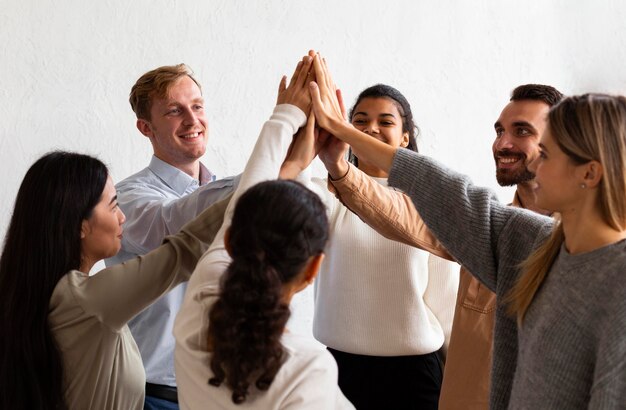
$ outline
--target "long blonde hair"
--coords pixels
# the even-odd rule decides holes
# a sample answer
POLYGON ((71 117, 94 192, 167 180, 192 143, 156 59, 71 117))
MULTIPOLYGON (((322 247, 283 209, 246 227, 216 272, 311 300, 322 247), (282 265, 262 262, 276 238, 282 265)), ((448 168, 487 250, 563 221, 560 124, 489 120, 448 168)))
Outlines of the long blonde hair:
MULTIPOLYGON (((548 115, 548 126, 554 139, 561 150, 576 164, 584 164, 593 160, 598 161, 603 167, 603 175, 599 186, 598 205, 602 216, 608 225, 615 229, 622 230, 626 228, 626 98, 622 96, 612 96, 601 94, 586 94, 566 98, 552 108, 548 115)), ((558 218, 550 237, 531 254, 521 265, 522 274, 507 297, 509 313, 516 316, 520 326, 536 293, 545 279, 559 252, 564 239, 563 228, 558 218)))

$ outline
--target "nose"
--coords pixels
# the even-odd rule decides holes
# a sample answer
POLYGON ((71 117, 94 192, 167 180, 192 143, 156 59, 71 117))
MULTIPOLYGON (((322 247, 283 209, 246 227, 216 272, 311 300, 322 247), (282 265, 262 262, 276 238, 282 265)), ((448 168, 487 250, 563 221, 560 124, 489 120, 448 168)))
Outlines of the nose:
POLYGON ((123 225, 125 223, 126 219, 126 217, 122 210, 118 208, 118 217, 119 225, 123 225))
POLYGON ((183 120, 183 124, 189 126, 196 124, 198 120, 196 113, 192 110, 186 110, 184 116, 183 120))
POLYGON ((363 132, 365 132, 367 134, 379 133, 379 127, 377 123, 373 121, 369 122, 368 122, 366 126, 363 130, 363 132))
POLYGON ((497 151, 504 150, 509 150, 513 148, 512 140, 510 136, 507 132, 504 132, 503 134, 497 137, 496 138, 493 145, 495 150, 497 151))

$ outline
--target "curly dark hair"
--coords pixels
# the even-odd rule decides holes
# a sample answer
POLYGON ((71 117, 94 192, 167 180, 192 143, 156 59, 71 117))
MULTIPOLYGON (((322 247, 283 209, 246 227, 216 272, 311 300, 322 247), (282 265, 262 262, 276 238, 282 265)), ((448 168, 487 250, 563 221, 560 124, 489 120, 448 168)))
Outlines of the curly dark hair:
MULTIPOLYGON (((419 135, 419 129, 414 121, 413 114, 409 103, 405 96, 400 91, 393 87, 385 84, 377 84, 367 88, 360 93, 356 101, 350 110, 348 118, 351 122, 355 109, 362 100, 366 98, 387 98, 393 102, 401 116, 402 120, 402 131, 408 133, 409 137, 409 142, 406 148, 418 153, 417 138, 419 135)), ((349 155, 349 162, 358 167, 358 158, 354 155, 350 148, 349 155)))
POLYGON ((232 401, 236 404, 244 403, 252 381, 259 390, 268 390, 283 362, 283 347, 280 340, 290 314, 289 306, 282 299, 283 286, 297 278, 311 257, 322 253, 328 237, 328 222, 325 208, 318 196, 297 182, 288 180, 274 180, 260 183, 245 192, 236 205, 228 238, 228 243, 232 261, 222 278, 220 297, 210 311, 208 338, 213 351, 210 366, 214 376, 207 381, 212 385, 219 386, 224 382, 232 391, 232 401))

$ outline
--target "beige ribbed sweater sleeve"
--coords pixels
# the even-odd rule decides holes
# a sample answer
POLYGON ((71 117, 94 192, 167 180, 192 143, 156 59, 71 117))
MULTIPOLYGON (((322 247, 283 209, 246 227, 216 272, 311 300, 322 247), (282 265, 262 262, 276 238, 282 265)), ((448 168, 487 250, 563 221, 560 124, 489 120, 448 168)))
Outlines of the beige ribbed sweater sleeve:
POLYGON ((197 217, 182 228, 180 232, 165 239, 163 245, 148 254, 136 258, 122 264, 111 266, 90 277, 71 276, 69 280, 76 280, 69 288, 73 293, 73 297, 77 300, 87 314, 98 317, 101 322, 113 329, 120 329, 133 317, 166 292, 183 281, 188 280, 199 258, 208 248, 222 223, 224 212, 229 201, 226 199, 208 208, 197 217))

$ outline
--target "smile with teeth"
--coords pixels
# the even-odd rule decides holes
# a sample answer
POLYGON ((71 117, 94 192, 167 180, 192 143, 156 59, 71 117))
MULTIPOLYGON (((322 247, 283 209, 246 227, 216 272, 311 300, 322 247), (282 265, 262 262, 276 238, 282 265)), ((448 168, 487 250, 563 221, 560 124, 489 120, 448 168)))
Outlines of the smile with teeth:
POLYGON ((518 161, 522 158, 518 157, 499 157, 498 159, 499 163, 506 164, 510 164, 518 161))
POLYGON ((185 139, 193 139, 199 137, 201 134, 201 132, 193 132, 195 133, 191 133, 178 136, 182 138, 185 139))

